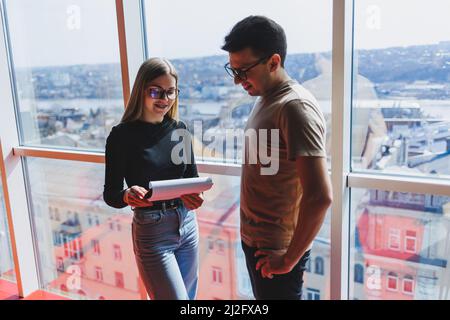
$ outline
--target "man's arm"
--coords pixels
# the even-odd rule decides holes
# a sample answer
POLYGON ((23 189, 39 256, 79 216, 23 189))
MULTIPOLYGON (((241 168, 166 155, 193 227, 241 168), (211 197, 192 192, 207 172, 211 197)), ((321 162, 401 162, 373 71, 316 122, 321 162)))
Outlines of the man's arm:
POLYGON ((322 157, 308 157, 300 156, 296 158, 297 172, 300 178, 303 191, 297 225, 292 240, 286 253, 282 254, 271 253, 264 250, 257 251, 256 256, 264 255, 265 257, 259 260, 256 267, 257 269, 262 268, 262 276, 271 278, 273 274, 281 274, 290 272, 301 258, 316 236, 320 229, 327 211, 332 201, 332 189, 330 180, 327 169, 326 158, 322 157))
POLYGON ((318 233, 324 220, 326 213, 332 202, 332 189, 327 167, 326 158, 318 157, 298 157, 296 161, 297 172, 300 178, 303 190, 303 195, 301 200, 298 221, 291 243, 284 257, 285 263, 294 267, 298 262, 310 245, 318 233))

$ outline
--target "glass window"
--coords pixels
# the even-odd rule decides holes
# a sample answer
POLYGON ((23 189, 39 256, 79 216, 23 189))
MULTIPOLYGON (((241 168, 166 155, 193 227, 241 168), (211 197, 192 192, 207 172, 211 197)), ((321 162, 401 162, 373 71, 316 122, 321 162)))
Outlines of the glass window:
POLYGON ((138 273, 132 248, 131 227, 131 210, 126 208, 121 210, 108 207, 103 201, 104 165, 74 161, 27 158, 25 162, 30 193, 33 227, 35 234, 43 240, 37 243, 40 281, 43 285, 42 289, 68 296, 73 299, 95 299, 100 295, 108 299, 140 299, 141 295, 136 280, 138 273), (38 214, 38 210, 50 207, 58 209, 61 217, 60 221, 50 219, 47 210, 38 214), (108 218, 121 221, 122 233, 109 229, 108 218), (60 271, 55 261, 57 256, 64 258, 65 272, 60 271), (98 224, 90 225, 86 218, 88 213, 96 217, 98 224), (122 286, 118 286, 114 272, 120 272, 123 276, 122 286), (103 281, 98 281, 98 275, 95 266, 102 269, 103 281), (80 289, 86 294, 82 297, 78 293, 80 289), (119 246, 114 251, 113 244, 119 246), (76 218, 75 211, 80 218, 76 218), (55 235, 58 239, 52 239, 55 235))
POLYGON ((408 275, 406 275, 403 279, 403 293, 406 294, 410 295, 414 294, 414 280, 412 276, 408 275))
POLYGON ((121 261, 122 259, 122 253, 120 245, 115 244, 113 247, 114 259, 114 260, 121 261))
MULTIPOLYGON (((254 0, 244 1, 213 2, 204 0, 182 1, 145 0, 145 8, 148 52, 150 57, 158 56, 169 58, 174 64, 180 77, 180 117, 187 125, 194 137, 194 151, 197 159, 221 162, 241 163, 242 136, 239 130, 243 130, 255 100, 241 88, 235 85, 223 68, 228 59, 228 54, 220 49, 226 35, 235 23, 249 15, 256 14, 266 15, 281 24, 287 33, 288 53, 285 66, 290 75, 313 93, 317 99, 327 122, 327 150, 329 155, 331 140, 331 90, 332 0, 312 2, 307 0, 289 1, 280 6, 275 3, 254 0), (168 23, 164 17, 171 11, 171 17, 176 23, 168 23), (204 12, 208 12, 208 21, 215 21, 205 26, 204 12), (315 25, 314 36, 309 30, 315 25), (308 12, 299 19, 298 14, 308 12)), ((233 292, 231 288, 217 292, 211 284, 200 279, 198 299, 253 299, 251 291, 246 290, 249 281, 245 263, 241 254, 239 231, 239 178, 214 175, 216 192, 198 212, 200 232, 200 245, 208 254, 202 257, 200 274, 209 274, 211 265, 220 266, 227 278, 238 279, 237 291, 233 292), (212 254, 216 247, 215 240, 220 237, 224 242, 224 255, 220 258, 212 254), (238 268, 230 268, 235 263, 238 268), (215 236, 208 241, 210 234, 215 236), (234 271, 237 275, 228 275, 234 271), (216 198, 221 193, 223 197, 216 198)), ((312 250, 324 258, 324 264, 329 264, 330 250, 330 214, 326 219, 312 250)), ((324 294, 324 299, 329 298, 329 273, 324 276, 305 280, 310 286, 320 288, 324 294)))
POLYGON ((210 252, 214 250, 214 241, 213 237, 208 236, 210 237, 207 238, 208 248, 208 249, 210 252))
POLYGON ((12 295, 17 293, 17 288, 15 284, 16 279, 15 274, 14 264, 12 255, 10 237, 8 224, 7 219, 6 208, 4 196, 3 183, 2 185, 3 177, 3 172, 0 166, 0 290, 12 295))
POLYGON ((389 231, 389 236, 388 245, 389 249, 394 250, 400 250, 400 231, 399 229, 391 228, 389 231))
POLYGON ((307 272, 311 272, 311 262, 312 258, 311 258, 306 261, 305 270, 307 272))
POLYGON ((115 272, 115 286, 122 289, 124 288, 124 277, 123 273, 119 272, 115 272))
POLYGON ((353 105, 352 118, 352 170, 364 171, 369 170, 388 174, 405 175, 450 176, 449 156, 450 152, 450 84, 449 79, 450 57, 450 41, 449 24, 447 14, 450 10, 450 2, 445 0, 431 0, 425 4, 419 0, 357 0, 355 4, 354 45, 353 105), (427 14, 423 15, 425 7, 427 14))
MULTIPOLYGON (((91 245, 93 249, 93 254, 95 255, 99 255, 101 254, 100 245, 100 241, 95 239, 94 238, 91 242, 91 245)), ((91 224, 88 225, 91 226, 91 224)))
POLYGON ((103 281, 103 272, 101 267, 97 267, 96 265, 95 270, 95 279, 98 281, 103 281))
POLYGON ((390 272, 387 277, 387 289, 391 291, 397 291, 398 287, 398 277, 396 273, 390 272))
POLYGON ((316 289, 308 288, 306 288, 306 300, 320 300, 320 291, 316 289))
POLYGON ((223 283, 223 276, 222 269, 219 267, 212 267, 212 280, 213 284, 220 285, 224 284, 223 283))
POLYGON ((378 194, 387 193, 387 196, 380 200, 375 197, 376 190, 357 189, 353 188, 351 192, 351 231, 352 243, 356 244, 351 250, 350 264, 352 268, 356 265, 367 266, 363 285, 358 285, 355 281, 350 284, 350 299, 406 299, 402 291, 414 290, 414 295, 405 296, 409 299, 428 300, 449 299, 441 289, 450 285, 448 274, 448 265, 450 234, 450 223, 448 218, 450 211, 450 197, 437 195, 421 194, 422 204, 415 203, 411 205, 408 196, 414 196, 406 192, 403 203, 391 201, 390 191, 379 190, 378 194), (394 233, 395 243, 400 243, 400 250, 393 250, 388 246, 377 246, 376 243, 388 243, 394 233), (407 274, 415 280, 412 287, 410 281, 402 282, 407 274), (431 195, 440 206, 429 206, 431 195), (397 230, 392 234, 391 230, 397 230))
POLYGON ((110 0, 88 1, 84 0, 64 0, 60 1, 44 0, 39 2, 27 0, 6 0, 6 10, 11 46, 21 138, 21 143, 28 145, 49 146, 69 148, 104 150, 105 140, 112 126, 119 122, 124 108, 123 103, 116 14, 114 1, 110 0))
MULTIPOLYGON (((280 23, 285 30, 288 43, 288 54, 285 67, 291 77, 297 80, 315 95, 325 116, 329 134, 331 121, 331 48, 332 4, 331 0, 313 2, 308 0, 288 1, 281 6, 277 3, 254 0, 245 1, 233 0, 222 2, 202 0, 185 1, 181 0, 148 0, 144 3, 146 8, 148 39, 148 51, 151 56, 161 56, 171 59, 178 71, 180 78, 180 115, 194 134, 196 143, 194 147, 196 156, 206 160, 241 162, 242 135, 239 130, 244 128, 255 99, 251 97, 239 86, 234 85, 233 79, 226 74, 223 66, 228 60, 228 53, 220 49, 227 34, 235 23, 247 16, 258 14, 265 15, 280 23), (168 24, 164 17, 168 11, 176 23, 168 24), (208 21, 215 21, 205 26, 205 12, 208 12, 208 21), (314 35, 309 31, 314 24, 314 35), (303 19, 297 19, 300 13, 303 19)), ((331 141, 329 135, 327 142, 328 151, 331 141)))
POLYGON ((307 270, 312 271, 304 279, 304 286, 318 291, 320 299, 324 299, 325 300, 330 299, 329 291, 330 281, 330 252, 331 254, 330 245, 331 223, 331 209, 329 209, 327 213, 323 224, 313 243, 313 246, 311 252, 311 257, 307 263, 307 270))
POLYGON ((364 283, 364 267, 360 264, 355 264, 354 269, 354 282, 359 283, 364 283))
POLYGON ((221 239, 217 239, 216 241, 217 249, 217 253, 221 255, 225 254, 225 241, 224 241, 221 239))
POLYGON ((406 231, 405 242, 405 251, 411 253, 416 253, 416 232, 414 231, 408 230, 406 231))
POLYGON ((65 271, 64 260, 62 257, 57 257, 56 262, 56 266, 58 271, 63 272, 65 271))
MULTIPOLYGON (((199 277, 199 286, 197 298, 203 300, 208 300, 216 298, 226 300, 254 299, 251 289, 250 281, 241 245, 239 220, 240 178, 232 176, 205 174, 201 173, 200 176, 210 176, 215 184, 213 188, 204 194, 205 201, 201 207, 196 210, 198 220, 200 236, 200 252, 204 252, 200 257, 200 275, 210 273, 211 277, 199 277), (212 273, 213 267, 220 268, 224 279, 236 279, 237 285, 225 281, 219 291, 212 283, 212 273), (219 238, 223 244, 223 254, 217 254, 217 247, 219 238)), ((323 277, 305 277, 305 283, 324 292, 329 284, 329 271, 330 247, 330 214, 327 214, 324 224, 314 242, 313 252, 323 257, 323 277)), ((330 299, 325 293, 323 299, 330 299)))
POLYGON ((197 298, 203 300, 210 300, 215 298, 225 300, 234 300, 251 298, 251 294, 247 296, 248 292, 240 289, 248 279, 248 275, 243 257, 241 245, 239 222, 239 203, 240 177, 206 174, 200 173, 201 176, 211 176, 215 187, 204 193, 204 202, 202 206, 196 210, 199 228, 200 237, 199 250, 204 253, 200 255, 200 266, 199 275, 209 275, 204 277, 200 276, 197 298), (224 242, 224 254, 220 256, 217 252, 219 239, 224 242), (229 282, 224 282, 224 279, 236 279, 237 286, 233 285, 229 282), (216 283, 221 283, 220 287, 216 283))
POLYGON ((315 262, 315 273, 321 275, 325 274, 324 273, 324 262, 323 258, 319 257, 316 257, 315 262))

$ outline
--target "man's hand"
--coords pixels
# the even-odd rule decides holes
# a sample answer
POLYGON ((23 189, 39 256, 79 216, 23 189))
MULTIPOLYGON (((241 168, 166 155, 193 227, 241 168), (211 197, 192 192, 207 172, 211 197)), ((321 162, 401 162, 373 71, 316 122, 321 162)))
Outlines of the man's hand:
POLYGON ((263 278, 267 278, 272 279, 274 274, 283 274, 288 273, 292 270, 295 265, 287 262, 285 255, 286 250, 280 250, 276 251, 272 250, 264 250, 260 249, 255 252, 255 257, 261 257, 256 264, 256 270, 261 270, 261 274, 263 278))
POLYGON ((188 210, 193 210, 199 208, 202 204, 204 200, 203 199, 200 194, 188 194, 180 196, 185 206, 188 210))
POLYGON ((145 199, 144 197, 147 192, 148 191, 144 188, 136 185, 129 188, 124 192, 123 199, 127 204, 133 207, 145 207, 152 206, 153 204, 149 199, 145 199))

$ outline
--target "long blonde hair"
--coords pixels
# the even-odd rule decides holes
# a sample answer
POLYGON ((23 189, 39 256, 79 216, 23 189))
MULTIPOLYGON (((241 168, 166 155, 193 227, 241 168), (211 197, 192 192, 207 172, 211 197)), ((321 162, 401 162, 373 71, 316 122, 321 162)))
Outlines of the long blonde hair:
MULTIPOLYGON (((178 75, 173 65, 168 60, 161 58, 152 58, 145 61, 140 67, 137 74, 130 97, 127 104, 126 109, 120 122, 129 122, 141 119, 145 106, 145 90, 151 81, 163 75, 170 75, 174 77, 176 81, 176 87, 178 90, 178 75)), ((168 113, 166 114, 174 120, 178 120, 178 95, 168 113)))

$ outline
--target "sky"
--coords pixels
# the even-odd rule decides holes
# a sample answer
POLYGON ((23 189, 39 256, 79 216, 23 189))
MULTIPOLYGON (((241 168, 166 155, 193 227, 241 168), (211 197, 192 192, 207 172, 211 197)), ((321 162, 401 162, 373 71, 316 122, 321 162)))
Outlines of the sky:
MULTIPOLYGON (((321 52, 331 50, 332 40, 332 0, 169 0, 145 0, 145 9, 150 55, 171 58, 186 58, 222 54, 226 54, 220 49, 224 37, 236 22, 251 14, 263 14, 273 19, 285 29, 288 42, 288 53, 321 52)), ((6 8, 14 62, 17 67, 106 63, 119 63, 119 55, 116 17, 114 0, 6 0, 6 8)), ((450 8, 450 0, 356 0, 355 11, 355 47, 359 49, 368 49, 436 43, 440 41, 450 41, 450 23, 448 19, 450 8)))

